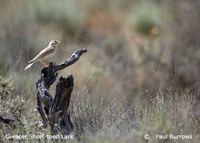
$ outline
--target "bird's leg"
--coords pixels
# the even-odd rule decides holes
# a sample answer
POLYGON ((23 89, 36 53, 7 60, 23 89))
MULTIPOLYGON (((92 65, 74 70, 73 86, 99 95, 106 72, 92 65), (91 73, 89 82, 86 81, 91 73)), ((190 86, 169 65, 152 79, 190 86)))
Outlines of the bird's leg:
POLYGON ((46 67, 48 67, 49 63, 49 61, 45 59, 40 60, 40 62, 46 67))

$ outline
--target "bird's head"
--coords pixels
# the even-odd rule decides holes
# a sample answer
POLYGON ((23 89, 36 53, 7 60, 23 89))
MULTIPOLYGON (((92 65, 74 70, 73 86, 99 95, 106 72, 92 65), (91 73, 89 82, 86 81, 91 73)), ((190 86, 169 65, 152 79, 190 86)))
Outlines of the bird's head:
POLYGON ((49 44, 50 46, 54 47, 58 47, 58 46, 60 43, 60 41, 58 40, 51 40, 49 44))

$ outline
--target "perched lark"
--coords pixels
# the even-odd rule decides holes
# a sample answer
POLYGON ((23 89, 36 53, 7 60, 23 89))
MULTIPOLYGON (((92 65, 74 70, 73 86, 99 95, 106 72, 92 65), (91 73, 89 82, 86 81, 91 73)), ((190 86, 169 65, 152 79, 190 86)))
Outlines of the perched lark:
POLYGON ((46 66, 48 66, 50 58, 54 57, 52 56, 55 55, 57 48, 60 43, 60 41, 56 40, 52 40, 46 48, 39 52, 40 53, 36 55, 33 59, 28 62, 29 63, 28 66, 26 66, 24 70, 26 70, 30 68, 31 66, 37 62, 39 62, 45 65, 46 66))

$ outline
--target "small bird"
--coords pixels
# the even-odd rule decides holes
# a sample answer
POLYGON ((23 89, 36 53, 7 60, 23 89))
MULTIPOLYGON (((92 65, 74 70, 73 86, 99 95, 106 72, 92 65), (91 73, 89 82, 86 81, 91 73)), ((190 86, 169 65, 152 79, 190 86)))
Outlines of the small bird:
POLYGON ((37 62, 39 62, 45 65, 46 66, 48 66, 49 62, 49 59, 53 57, 55 54, 58 47, 60 43, 60 41, 58 40, 53 40, 49 43, 48 47, 47 47, 38 53, 33 59, 29 61, 27 66, 26 66, 24 70, 26 70, 30 68, 31 66, 37 62))

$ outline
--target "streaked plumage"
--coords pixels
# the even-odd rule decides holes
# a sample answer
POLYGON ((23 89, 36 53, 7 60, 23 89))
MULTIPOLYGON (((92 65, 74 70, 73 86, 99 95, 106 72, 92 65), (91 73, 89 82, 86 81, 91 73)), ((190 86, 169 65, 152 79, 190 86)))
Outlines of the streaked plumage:
POLYGON ((53 40, 49 43, 48 47, 47 47, 38 53, 33 59, 28 62, 29 63, 28 66, 26 66, 24 70, 25 70, 29 69, 32 65, 39 61, 41 63, 45 65, 46 66, 48 66, 49 61, 49 57, 50 59, 56 52, 57 48, 60 43, 61 42, 57 40, 53 40))

